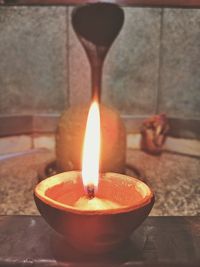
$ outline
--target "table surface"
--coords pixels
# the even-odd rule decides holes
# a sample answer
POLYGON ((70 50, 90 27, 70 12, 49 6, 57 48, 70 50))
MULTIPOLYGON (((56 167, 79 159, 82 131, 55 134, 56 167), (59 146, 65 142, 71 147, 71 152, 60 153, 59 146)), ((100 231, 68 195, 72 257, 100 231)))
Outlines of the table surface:
POLYGON ((195 216, 187 217, 149 217, 132 235, 129 242, 118 251, 108 255, 94 256, 90 256, 82 255, 65 244, 63 242, 62 238, 53 231, 40 216, 0 216, 0 266, 67 266, 65 267, 86 266, 100 267, 107 266, 136 266, 140 267, 145 266, 151 267, 156 266, 168 267, 169 266, 196 266, 200 267, 200 217, 195 216))
MULTIPOLYGON (((127 164, 135 173, 139 173, 143 180, 155 191, 156 201, 150 215, 157 216, 200 216, 200 158, 196 158, 192 157, 164 152, 158 157, 140 151, 127 149, 127 164)), ((0 215, 39 215, 33 197, 33 190, 38 182, 39 177, 41 177, 41 171, 51 162, 55 160, 55 156, 52 151, 45 149, 36 149, 28 152, 23 155, 19 155, 14 157, 8 156, 0 157, 0 215)), ((133 176, 132 171, 127 174, 133 176)))

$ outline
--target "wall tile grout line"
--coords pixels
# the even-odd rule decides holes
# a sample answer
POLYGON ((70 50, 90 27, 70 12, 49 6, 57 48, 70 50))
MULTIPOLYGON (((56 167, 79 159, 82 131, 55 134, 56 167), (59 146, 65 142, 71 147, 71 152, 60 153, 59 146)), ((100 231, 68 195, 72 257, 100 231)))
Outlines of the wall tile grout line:
POLYGON ((157 114, 159 111, 159 101, 160 97, 161 83, 161 72, 163 60, 162 61, 163 44, 162 42, 163 38, 163 28, 164 24, 163 26, 164 14, 164 8, 161 9, 160 26, 160 30, 159 47, 159 53, 158 66, 158 70, 157 85, 156 98, 156 102, 155 113, 157 114))

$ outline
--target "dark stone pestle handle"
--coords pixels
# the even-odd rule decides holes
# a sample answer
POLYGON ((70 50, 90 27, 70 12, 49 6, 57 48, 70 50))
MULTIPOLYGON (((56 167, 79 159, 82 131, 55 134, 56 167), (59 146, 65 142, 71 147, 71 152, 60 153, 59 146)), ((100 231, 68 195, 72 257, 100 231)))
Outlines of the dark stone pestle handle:
POLYGON ((104 3, 98 3, 94 4, 91 4, 80 6, 74 9, 72 13, 72 24, 75 31, 86 52, 88 59, 90 63, 91 70, 92 90, 92 100, 100 101, 101 97, 101 84, 103 63, 108 51, 121 29, 124 21, 124 13, 122 9, 116 4, 104 3))

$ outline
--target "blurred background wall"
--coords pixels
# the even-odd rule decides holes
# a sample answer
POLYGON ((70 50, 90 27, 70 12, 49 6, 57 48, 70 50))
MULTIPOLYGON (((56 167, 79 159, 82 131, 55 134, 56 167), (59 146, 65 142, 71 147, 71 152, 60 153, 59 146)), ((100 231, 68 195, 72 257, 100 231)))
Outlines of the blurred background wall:
MULTIPOLYGON (((146 116, 156 113, 165 112, 169 117, 190 119, 200 122, 200 10, 186 9, 178 9, 124 8, 125 14, 125 23, 121 32, 112 47, 105 62, 103 80, 103 102, 116 108, 124 115, 141 116, 146 116)), ((45 114, 51 115, 60 114, 65 107, 87 102, 90 98, 90 69, 85 53, 74 33, 70 22, 72 7, 0 7, 0 116, 17 115, 45 114)))

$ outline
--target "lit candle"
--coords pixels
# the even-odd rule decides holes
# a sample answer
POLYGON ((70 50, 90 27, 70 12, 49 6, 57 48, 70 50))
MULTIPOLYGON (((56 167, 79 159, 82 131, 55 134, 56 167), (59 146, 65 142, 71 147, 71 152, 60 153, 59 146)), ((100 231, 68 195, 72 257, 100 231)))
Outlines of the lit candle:
POLYGON ((98 190, 99 178, 99 162, 100 156, 101 138, 100 121, 100 117, 99 106, 97 102, 93 102, 90 108, 87 121, 84 141, 83 150, 82 174, 82 178, 85 191, 85 195, 78 199, 74 204, 75 207, 85 210, 102 210, 119 208, 120 205, 114 202, 107 199, 101 199, 95 196, 98 190))

